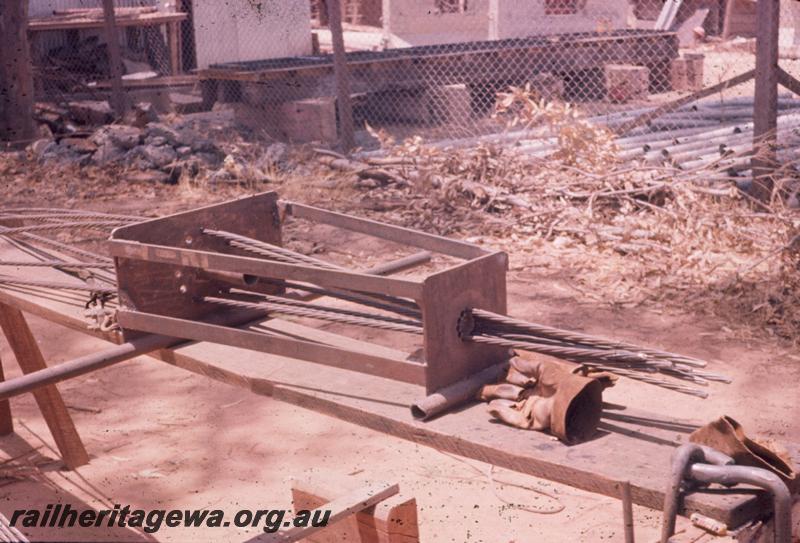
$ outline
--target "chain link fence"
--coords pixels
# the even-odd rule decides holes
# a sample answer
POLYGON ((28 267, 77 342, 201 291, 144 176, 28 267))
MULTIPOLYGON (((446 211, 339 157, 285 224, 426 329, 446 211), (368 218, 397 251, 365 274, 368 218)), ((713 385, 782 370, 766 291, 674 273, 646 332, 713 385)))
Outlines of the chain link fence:
MULTIPOLYGON (((752 0, 315 0, 115 0, 115 29, 109 30, 100 0, 30 0, 30 36, 38 101, 61 106, 79 101, 106 100, 113 88, 108 36, 120 44, 122 91, 129 109, 145 103, 156 110, 189 113, 212 110, 231 111, 236 120, 281 141, 335 143, 341 135, 329 10, 339 4, 357 147, 368 150, 378 145, 377 135, 398 140, 417 136, 434 144, 468 146, 483 141, 503 141, 531 154, 545 152, 555 136, 547 122, 554 108, 569 116, 577 115, 621 134, 620 148, 632 157, 669 147, 676 138, 693 137, 710 143, 735 134, 737 142, 753 132, 753 80, 730 86, 724 83, 754 68, 755 4, 752 0), (519 119, 508 102, 521 95, 548 115, 519 119), (657 110, 678 98, 716 86, 716 91, 678 107, 657 110)), ((795 2, 782 2, 781 45, 791 71, 796 61, 798 12, 795 2)), ((783 94, 780 103, 784 129, 793 130, 796 99, 783 94)), ((103 112, 89 110, 85 117, 112 115, 108 105, 103 112)))

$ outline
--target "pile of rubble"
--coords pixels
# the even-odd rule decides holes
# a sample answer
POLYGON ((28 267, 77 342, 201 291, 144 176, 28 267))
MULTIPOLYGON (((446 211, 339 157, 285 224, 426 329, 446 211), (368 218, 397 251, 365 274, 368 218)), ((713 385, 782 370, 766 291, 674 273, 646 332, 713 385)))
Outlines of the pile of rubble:
POLYGON ((160 121, 155 113, 146 105, 137 106, 126 119, 127 124, 104 124, 98 127, 93 126, 109 121, 112 117, 110 111, 106 114, 107 103, 89 103, 71 104, 66 111, 47 111, 50 122, 45 123, 44 135, 48 136, 34 142, 29 148, 33 155, 41 163, 73 163, 81 166, 92 165, 102 166, 117 164, 146 174, 138 176, 156 181, 175 182, 186 168, 193 176, 202 168, 210 169, 219 168, 226 155, 216 144, 196 130, 187 122, 175 122, 171 124, 160 121), (54 136, 53 128, 61 132, 54 136))

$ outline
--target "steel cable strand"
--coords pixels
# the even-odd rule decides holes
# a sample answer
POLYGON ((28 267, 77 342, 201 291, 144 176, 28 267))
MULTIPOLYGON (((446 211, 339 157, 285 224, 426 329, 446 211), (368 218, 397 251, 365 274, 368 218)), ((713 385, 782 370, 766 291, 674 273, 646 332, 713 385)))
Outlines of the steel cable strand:
POLYGON ((370 318, 355 317, 323 311, 297 307, 268 302, 249 302, 213 297, 204 297, 202 301, 235 307, 239 307, 264 310, 275 313, 323 320, 345 324, 349 324, 385 330, 421 335, 423 331, 421 326, 401 325, 370 318))
POLYGON ((266 279, 266 282, 284 286, 289 288, 323 296, 327 296, 368 306, 379 309, 396 313, 419 320, 423 317, 420 311, 401 306, 394 305, 390 302, 383 302, 375 300, 365 295, 360 295, 350 291, 346 291, 335 289, 329 289, 307 285, 285 280, 274 280, 266 279))
POLYGON ((11 235, 24 232, 47 231, 70 230, 82 230, 87 229, 107 231, 108 228, 121 226, 129 223, 118 221, 87 221, 85 222, 66 222, 39 224, 19 227, 5 227, 2 233, 11 235))
POLYGON ((22 208, 0 208, 0 214, 5 215, 12 214, 66 216, 80 217, 93 216, 111 219, 116 219, 128 221, 140 221, 144 220, 140 217, 121 214, 114 214, 96 211, 82 210, 76 210, 60 208, 50 208, 24 207, 22 208))
MULTIPOLYGON (((265 242, 230 232, 203 228, 203 233, 226 240, 230 245, 263 256, 288 263, 317 266, 325 269, 343 271, 351 271, 347 268, 265 242)), ((364 293, 354 290, 360 295, 400 305, 415 310, 419 309, 415 302, 393 296, 371 293, 364 293)))
MULTIPOLYGON (((13 235, 7 235, 4 227, 0 227, 0 236, 5 236, 8 241, 24 251, 35 253, 43 260, 47 258, 55 260, 60 260, 65 264, 70 264, 70 262, 59 258, 60 257, 26 240, 33 240, 39 244, 55 248, 64 253, 70 254, 75 258, 93 261, 103 262, 113 266, 112 260, 95 253, 77 248, 51 239, 28 233, 24 233, 13 235)), ((112 286, 116 286, 116 277, 101 271, 94 271, 90 267, 90 271, 94 277, 112 286)))
MULTIPOLYGON (((696 389, 654 377, 648 377, 646 373, 655 373, 659 369, 645 364, 641 365, 626 363, 609 365, 609 361, 586 356, 580 357, 565 356, 565 352, 569 349, 525 342, 516 342, 499 338, 480 336, 464 336, 465 340, 486 344, 513 348, 523 350, 528 350, 569 360, 573 362, 600 369, 624 376, 629 377, 676 391, 701 397, 707 397, 707 393, 696 389)), ((683 380, 688 380, 682 376, 675 375, 671 376, 683 380)), ((695 379, 690 379, 693 383, 695 379)))
POLYGON ((664 367, 664 361, 657 363, 643 358, 636 353, 628 351, 582 348, 565 345, 558 345, 547 343, 538 343, 534 341, 528 341, 512 340, 494 336, 482 335, 467 335, 464 339, 477 342, 527 350, 558 357, 570 359, 579 362, 597 362, 625 364, 635 367, 648 367, 657 370, 664 367))
POLYGON ((237 289, 231 291, 231 294, 242 293, 260 298, 267 302, 283 304, 290 306, 304 308, 357 317, 381 320, 392 323, 404 325, 422 327, 422 322, 418 320, 411 320, 401 319, 394 317, 348 309, 322 305, 270 295, 237 289))
POLYGON ((692 366, 705 367, 708 363, 702 360, 655 349, 645 348, 625 342, 613 340, 528 322, 487 311, 473 308, 471 312, 475 318, 476 326, 480 326, 481 330, 493 329, 492 324, 497 324, 526 331, 535 335, 554 339, 586 344, 603 348, 623 349, 640 352, 652 357, 666 359, 692 366), (489 325, 482 321, 488 321, 489 325))

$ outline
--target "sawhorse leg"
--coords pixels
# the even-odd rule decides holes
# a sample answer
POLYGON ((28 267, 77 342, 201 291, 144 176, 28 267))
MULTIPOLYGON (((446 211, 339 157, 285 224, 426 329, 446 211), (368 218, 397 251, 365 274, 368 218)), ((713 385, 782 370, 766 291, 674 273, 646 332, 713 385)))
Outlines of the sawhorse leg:
MULTIPOLYGON (((32 392, 34 397, 61 454, 65 464, 70 470, 89 463, 88 455, 60 394, 55 385, 46 385, 32 392)), ((22 313, 16 308, 0 303, 0 326, 22 370, 26 374, 47 368, 46 363, 33 335, 22 313)), ((12 433, 10 409, 7 402, 0 402, 0 433, 12 433)))

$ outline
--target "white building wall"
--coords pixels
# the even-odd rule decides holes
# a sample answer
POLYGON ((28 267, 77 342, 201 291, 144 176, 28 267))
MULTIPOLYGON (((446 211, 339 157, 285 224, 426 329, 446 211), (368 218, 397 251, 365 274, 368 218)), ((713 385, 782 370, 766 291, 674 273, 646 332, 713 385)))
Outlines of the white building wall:
POLYGON ((388 43, 392 46, 425 45, 481 40, 523 37, 555 33, 599 31, 626 28, 629 8, 629 0, 585 0, 575 14, 546 15, 544 0, 467 0, 467 9, 462 13, 441 13, 436 10, 436 0, 383 0, 384 29, 388 43))
POLYGON ((255 60, 292 56, 309 55, 311 51, 310 1, 306 0, 282 0, 278 2, 259 2, 260 9, 254 8, 249 0, 194 0, 194 25, 198 67, 202 69, 216 63, 255 60))

